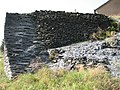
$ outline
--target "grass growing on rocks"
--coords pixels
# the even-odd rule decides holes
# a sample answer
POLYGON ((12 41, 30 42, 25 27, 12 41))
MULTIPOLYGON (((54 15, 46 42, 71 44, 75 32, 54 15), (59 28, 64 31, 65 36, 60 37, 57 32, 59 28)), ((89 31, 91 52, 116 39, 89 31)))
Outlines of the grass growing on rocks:
POLYGON ((7 79, 4 73, 3 68, 3 58, 1 55, 0 60, 1 60, 0 63, 0 90, 120 90, 120 78, 112 78, 108 72, 105 69, 101 68, 97 68, 85 70, 77 71, 67 71, 63 70, 55 71, 57 72, 51 70, 47 68, 43 68, 34 74, 26 73, 28 74, 23 74, 19 75, 16 79, 11 80, 11 81, 7 79))
POLYGON ((3 59, 3 52, 0 51, 0 90, 5 88, 7 85, 7 84, 9 81, 4 72, 4 68, 3 59))

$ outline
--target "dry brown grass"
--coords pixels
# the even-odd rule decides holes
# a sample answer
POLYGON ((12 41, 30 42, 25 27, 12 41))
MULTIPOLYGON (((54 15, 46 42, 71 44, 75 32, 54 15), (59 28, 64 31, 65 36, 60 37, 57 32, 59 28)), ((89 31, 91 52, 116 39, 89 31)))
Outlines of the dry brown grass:
POLYGON ((110 16, 117 19, 120 19, 120 16, 110 16))

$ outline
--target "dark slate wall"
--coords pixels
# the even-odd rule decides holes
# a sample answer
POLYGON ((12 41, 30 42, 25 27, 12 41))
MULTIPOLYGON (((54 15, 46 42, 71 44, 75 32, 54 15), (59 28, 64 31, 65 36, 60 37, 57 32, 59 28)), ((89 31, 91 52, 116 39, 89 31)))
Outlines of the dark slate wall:
POLYGON ((105 28, 106 28, 110 25, 109 20, 106 16, 102 15, 94 14, 89 14, 73 13, 69 13, 58 11, 60 12, 48 11, 37 11, 30 14, 26 14, 8 13, 6 14, 6 18, 4 35, 5 43, 5 70, 8 77, 11 78, 21 73, 27 72, 29 71, 31 67, 29 67, 31 61, 36 58, 41 57, 44 62, 47 62, 48 58, 47 59, 48 55, 45 49, 63 46, 82 41, 87 40, 88 40, 89 35, 94 32, 96 32, 98 27, 105 28))
POLYGON ((91 14, 73 13, 64 12, 46 11, 37 11, 31 14, 31 15, 33 19, 36 23, 37 27, 37 31, 39 35, 39 40, 45 42, 46 49, 47 48, 52 48, 59 47, 67 45, 78 42, 83 41, 89 40, 90 35, 94 32, 97 32, 98 29, 97 28, 99 27, 103 29, 107 28, 110 24, 109 20, 106 16, 98 14, 91 14))
POLYGON ((17 14, 7 13, 6 16, 5 29, 4 33, 5 45, 5 70, 8 77, 10 78, 24 72, 28 71, 29 67, 28 67, 30 63, 31 60, 39 56, 42 50, 43 52, 44 48, 44 44, 43 44, 39 41, 38 43, 37 38, 36 26, 34 22, 29 15, 23 14, 17 14))

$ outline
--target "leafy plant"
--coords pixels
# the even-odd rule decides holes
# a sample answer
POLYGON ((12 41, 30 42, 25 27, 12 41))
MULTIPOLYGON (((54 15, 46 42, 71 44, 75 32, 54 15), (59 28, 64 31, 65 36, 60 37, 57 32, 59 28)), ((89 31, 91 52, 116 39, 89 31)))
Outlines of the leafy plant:
POLYGON ((53 60, 58 57, 59 53, 60 52, 56 49, 52 49, 54 50, 51 50, 49 56, 49 60, 53 60))
POLYGON ((118 31, 119 33, 119 28, 120 28, 117 24, 117 23, 112 21, 111 24, 112 25, 105 30, 103 30, 99 27, 98 26, 98 31, 91 34, 90 37, 91 40, 102 40, 109 37, 114 36, 118 31))
POLYGON ((0 51, 3 52, 4 52, 4 41, 3 39, 1 46, 0 47, 0 51))

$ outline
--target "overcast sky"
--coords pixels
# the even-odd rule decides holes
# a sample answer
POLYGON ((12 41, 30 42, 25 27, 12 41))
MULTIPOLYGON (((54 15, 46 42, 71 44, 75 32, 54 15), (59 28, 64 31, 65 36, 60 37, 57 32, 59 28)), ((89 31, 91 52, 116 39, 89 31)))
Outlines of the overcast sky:
POLYGON ((94 8, 95 9, 104 3, 108 1, 109 0, 1 0, 0 3, 0 45, 1 43, 1 42, 4 37, 4 28, 5 18, 6 12, 15 13, 27 13, 34 12, 36 10, 48 10, 61 11, 74 12, 76 8, 77 13, 78 12, 83 13, 92 13, 94 12, 94 8))

